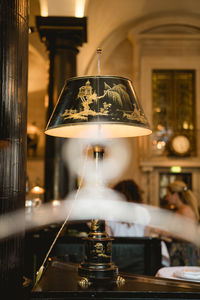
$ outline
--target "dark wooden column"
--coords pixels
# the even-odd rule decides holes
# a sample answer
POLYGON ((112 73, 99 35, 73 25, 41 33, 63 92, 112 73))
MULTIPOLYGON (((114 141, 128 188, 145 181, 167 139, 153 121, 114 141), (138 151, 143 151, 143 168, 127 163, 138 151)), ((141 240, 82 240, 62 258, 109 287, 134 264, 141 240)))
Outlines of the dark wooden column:
MULTIPOLYGON (((28 59, 28 0, 22 0, 18 1, 12 0, 0 0, 0 96, 0 217, 8 213, 18 209, 24 209, 25 205, 25 189, 26 167, 26 152, 27 96, 27 81, 28 59)), ((10 237, 0 241, 0 291, 5 289, 13 293, 22 289, 23 273, 23 232, 18 235, 10 237)), ((10 299, 7 293, 4 298, 10 299)), ((23 217, 20 222, 24 222, 23 217)), ((4 297, 2 293, 1 297, 4 297)))
MULTIPOLYGON (((76 76, 76 56, 78 52, 78 47, 82 45, 83 42, 86 42, 86 18, 64 17, 37 17, 36 20, 37 28, 40 34, 41 39, 46 45, 49 55, 49 80, 48 91, 49 103, 47 111, 47 122, 50 117, 66 79, 76 76)), ((63 199, 72 188, 73 183, 68 172, 68 170, 62 158, 62 146, 66 139, 54 137, 46 136, 45 157, 45 202, 54 199, 63 199)))

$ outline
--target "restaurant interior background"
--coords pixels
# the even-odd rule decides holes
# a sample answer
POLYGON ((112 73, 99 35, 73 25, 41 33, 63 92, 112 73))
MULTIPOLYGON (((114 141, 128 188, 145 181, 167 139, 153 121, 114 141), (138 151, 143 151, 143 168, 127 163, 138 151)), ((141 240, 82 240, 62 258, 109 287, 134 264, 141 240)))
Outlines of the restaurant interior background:
MULTIPOLYGON (((200 141, 199 137, 200 115, 200 0, 170 0, 166 1, 152 0, 30 0, 29 22, 28 91, 26 190, 26 208, 27 213, 43 202, 51 202, 57 206, 55 201, 64 199, 67 193, 79 184, 78 179, 73 177, 69 170, 63 170, 64 163, 61 157, 61 144, 48 139, 44 133, 47 122, 65 81, 72 75, 79 76, 96 75, 98 71, 98 60, 97 49, 102 48, 101 61, 101 75, 116 75, 131 79, 153 133, 144 137, 125 138, 131 149, 131 155, 129 164, 114 181, 109 183, 111 187, 117 182, 124 179, 132 179, 142 188, 144 203, 160 207, 166 207, 165 197, 167 185, 177 178, 184 180, 200 202, 200 141), (68 41, 64 41, 64 47, 58 51, 52 47, 51 33, 60 30, 77 30, 78 34, 70 35, 73 48, 68 41), (68 19, 69 23, 64 25, 58 20, 63 17, 68 19), (78 21, 74 22, 70 17, 76 17, 78 21)), ((51 224, 41 230, 36 228, 27 235, 25 242, 25 256, 26 276, 36 281, 36 272, 41 264, 61 224, 51 224)), ((5 240, 4 254, 12 274, 16 275, 16 270, 23 260, 22 253, 22 243, 19 236, 14 241, 14 247, 7 247, 10 241, 5 240), (15 270, 10 263, 10 257, 15 257, 17 266, 15 270), (7 249, 12 250, 7 255, 7 249)), ((10 206, 16 200, 10 192, 10 206)), ((11 187, 16 192, 11 181, 7 180, 11 187)), ((23 184, 16 175, 17 183, 23 184)), ((9 53, 14 53, 11 44, 9 53)), ((3 275, 7 273, 7 264, 5 268, 3 275)), ((21 202, 23 197, 18 193, 21 202)), ((155 259, 157 249, 153 254, 155 259)), ((5 213, 4 206, 1 212, 5 213)), ((14 99, 21 101, 20 97, 14 99)), ((59 44, 62 40, 58 38, 59 44)))
POLYGON ((166 191, 166 186, 176 178, 182 178, 190 186, 199 200, 200 198, 200 142, 199 138, 200 118, 200 92, 198 88, 200 81, 200 68, 199 64, 200 54, 200 23, 199 19, 200 5, 199 0, 183 1, 132 0, 86 1, 71 0, 63 1, 44 1, 30 0, 29 64, 28 79, 28 138, 35 134, 37 141, 34 145, 31 141, 28 147, 27 172, 29 190, 33 187, 38 185, 45 189, 44 170, 44 151, 45 139, 44 130, 47 122, 46 113, 48 103, 49 57, 44 41, 42 42, 37 30, 36 16, 66 16, 87 17, 87 39, 82 44, 76 57, 76 76, 97 75, 97 56, 96 51, 98 47, 102 48, 101 63, 101 75, 117 75, 132 79, 135 88, 151 127, 153 133, 150 137, 127 138, 132 150, 130 163, 117 180, 130 178, 135 180, 143 190, 143 196, 146 203, 158 206, 163 205, 163 201, 166 191))

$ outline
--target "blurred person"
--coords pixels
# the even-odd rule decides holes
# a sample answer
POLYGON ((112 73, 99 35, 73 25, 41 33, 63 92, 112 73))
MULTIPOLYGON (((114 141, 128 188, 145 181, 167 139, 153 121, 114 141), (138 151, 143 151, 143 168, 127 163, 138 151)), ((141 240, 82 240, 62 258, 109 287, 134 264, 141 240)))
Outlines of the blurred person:
MULTIPOLYGON (((146 227, 141 224, 129 223, 123 222, 107 221, 106 223, 106 227, 107 233, 111 236, 124 236, 128 237, 133 236, 137 237, 138 236, 144 236, 145 234, 145 228, 146 227)), ((132 180, 123 180, 125 181, 121 181, 114 186, 113 189, 118 192, 124 195, 126 201, 131 202, 137 203, 141 204, 143 202, 142 197, 142 192, 137 184, 132 180)))
MULTIPOLYGON (((175 214, 181 215, 192 220, 197 223, 199 222, 199 217, 198 202, 193 192, 187 187, 186 183, 177 180, 167 186, 167 194, 166 198, 169 204, 175 206, 175 214)), ((170 256, 171 266, 193 266, 200 265, 200 255, 199 248, 193 244, 185 241, 181 239, 171 236, 172 241, 169 252, 170 256)))
POLYGON ((176 214, 179 214, 198 222, 199 220, 199 216, 198 203, 196 198, 192 191, 190 190, 184 182, 180 181, 175 181, 167 186, 167 193, 166 200, 168 201, 169 205, 173 205, 175 206, 176 214))
MULTIPOLYGON (((107 233, 111 236, 118 237, 146 237, 150 235, 149 227, 145 225, 134 223, 121 222, 111 221, 106 221, 106 229, 107 233)), ((130 180, 125 180, 121 181, 114 186, 113 188, 114 190, 119 192, 125 196, 125 201, 141 204, 143 203, 142 192, 142 191, 139 187, 133 180, 129 179, 130 180)), ((161 241, 161 245, 162 263, 163 266, 169 266, 169 255, 167 247, 164 241, 161 241)))

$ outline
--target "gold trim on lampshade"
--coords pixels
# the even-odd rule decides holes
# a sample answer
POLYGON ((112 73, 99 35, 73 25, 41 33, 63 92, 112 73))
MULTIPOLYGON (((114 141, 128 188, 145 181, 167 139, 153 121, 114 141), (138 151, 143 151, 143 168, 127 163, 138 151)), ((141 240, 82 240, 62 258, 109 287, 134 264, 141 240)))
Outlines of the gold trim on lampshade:
POLYGON ((82 77, 75 77, 67 80, 61 93, 55 108, 49 121, 45 132, 46 134, 58 137, 75 137, 82 138, 90 136, 99 136, 111 138, 115 137, 117 138, 122 137, 141 136, 151 134, 148 121, 145 116, 142 108, 137 98, 131 81, 125 78, 116 76, 86 76, 82 77))

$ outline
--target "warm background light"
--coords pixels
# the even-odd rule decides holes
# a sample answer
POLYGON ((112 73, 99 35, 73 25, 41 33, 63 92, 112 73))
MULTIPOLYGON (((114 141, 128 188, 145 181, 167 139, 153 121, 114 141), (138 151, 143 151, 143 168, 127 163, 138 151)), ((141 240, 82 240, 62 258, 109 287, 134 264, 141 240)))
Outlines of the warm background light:
POLYGON ((83 17, 85 12, 85 9, 88 1, 86 0, 56 0, 58 1, 52 0, 40 0, 40 6, 41 16, 45 17, 50 16, 68 16, 83 17))
POLYGON ((48 16, 48 0, 40 0, 40 4, 41 16, 46 17, 48 16))
POLYGON ((76 0, 75 15, 75 17, 84 17, 84 12, 86 1, 87 0, 76 0))

